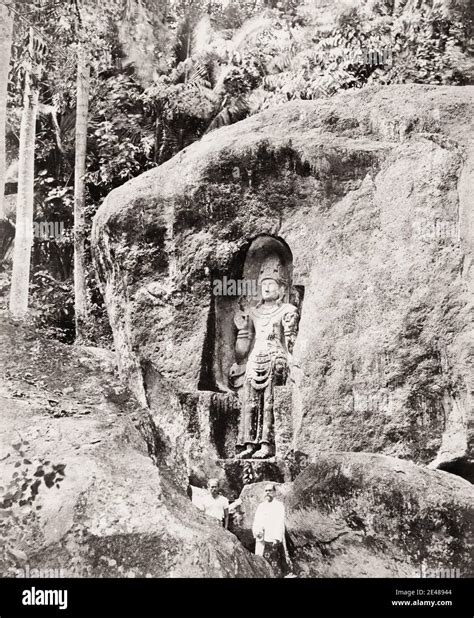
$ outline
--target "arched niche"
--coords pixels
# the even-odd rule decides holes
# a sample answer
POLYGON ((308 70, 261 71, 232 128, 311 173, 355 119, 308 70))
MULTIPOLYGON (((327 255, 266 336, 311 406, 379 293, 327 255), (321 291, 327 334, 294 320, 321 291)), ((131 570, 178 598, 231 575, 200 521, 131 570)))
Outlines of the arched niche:
MULTIPOLYGON (((293 262, 291 250, 285 242, 278 238, 268 235, 262 235, 255 238, 251 243, 246 253, 243 269, 243 280, 248 281, 257 282, 259 275, 261 265, 269 256, 278 256, 283 266, 289 283, 284 301, 289 302, 292 286, 292 280, 293 262)), ((260 301, 259 291, 256 298, 249 298, 248 303, 253 304, 260 301)))
POLYGON ((204 345, 200 378, 198 389, 219 392, 233 392, 229 384, 229 369, 235 361, 235 350, 236 328, 234 324, 234 314, 240 303, 253 305, 260 301, 258 280, 261 264, 270 256, 278 256, 285 269, 286 277, 289 283, 284 301, 300 306, 303 299, 303 287, 293 285, 293 259, 291 249, 283 239, 269 235, 260 235, 249 241, 235 256, 233 265, 227 273, 212 273, 211 278, 211 301, 206 340, 204 345))

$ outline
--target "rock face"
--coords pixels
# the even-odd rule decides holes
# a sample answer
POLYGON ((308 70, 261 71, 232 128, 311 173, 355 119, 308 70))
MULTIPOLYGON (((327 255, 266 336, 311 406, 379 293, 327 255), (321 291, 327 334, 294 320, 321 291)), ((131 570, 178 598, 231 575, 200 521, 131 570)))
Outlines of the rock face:
MULTIPOLYGON (((104 372, 104 362, 109 362, 108 355, 92 350, 97 360, 94 368, 92 353, 84 363, 84 349, 71 350, 69 346, 23 339, 18 328, 14 331, 1 320, 0 356, 6 375, 17 376, 16 383, 0 382, 0 455, 2 462, 0 469, 0 533, 2 540, 0 555, 0 576, 14 576, 28 568, 30 573, 39 568, 48 571, 62 569, 62 576, 74 577, 271 577, 272 571, 263 559, 251 556, 231 533, 225 531, 197 509, 166 471, 159 470, 144 438, 150 425, 149 414, 136 406, 132 400, 112 401, 107 393, 117 387, 117 380, 104 372), (39 467, 60 466, 65 478, 58 485, 42 483, 39 467), (16 495, 23 485, 36 480, 40 485, 32 506, 21 503, 16 495), (31 366, 24 367, 23 358, 31 358, 31 366), (43 351, 42 363, 38 362, 38 349, 43 351)), ((30 489, 26 487, 25 498, 30 497, 30 489)))
MULTIPOLYGON (((433 471, 396 458, 372 454, 370 453, 323 453, 315 464, 310 464, 293 482, 279 485, 278 496, 286 505, 289 546, 295 572, 304 577, 409 577, 432 576, 440 570, 452 577, 472 577, 474 545, 474 489, 467 481, 437 470, 433 471)), ((263 500, 265 482, 245 486, 241 497, 243 514, 234 531, 250 550, 253 545, 251 526, 257 505, 263 500)))
POLYGON ((219 392, 208 379, 209 359, 215 353, 219 330, 212 281, 237 274, 236 266, 252 240, 262 234, 284 241, 292 254, 293 283, 304 296, 295 350, 291 407, 293 428, 292 448, 313 459, 323 451, 364 451, 382 453, 470 476, 472 472, 473 412, 472 408, 473 376, 472 288, 474 152, 473 147, 474 87, 438 87, 403 85, 348 92, 326 101, 294 102, 210 133, 171 160, 112 191, 97 213, 93 230, 93 251, 120 360, 121 373, 140 402, 150 408, 160 438, 164 460, 174 463, 183 481, 216 473, 218 428, 209 412, 219 392))

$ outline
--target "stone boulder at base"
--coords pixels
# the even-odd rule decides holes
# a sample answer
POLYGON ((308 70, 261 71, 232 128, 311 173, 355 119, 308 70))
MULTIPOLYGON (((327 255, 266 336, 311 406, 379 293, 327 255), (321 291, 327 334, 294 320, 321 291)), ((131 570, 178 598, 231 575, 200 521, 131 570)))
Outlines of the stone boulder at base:
POLYGON ((2 320, 0 331, 0 359, 6 375, 15 376, 13 384, 0 380, 0 516, 0 577, 15 576, 26 569, 48 571, 61 569, 64 577, 270 577, 274 574, 263 558, 252 556, 231 533, 197 509, 167 471, 158 469, 153 453, 153 442, 147 440, 150 413, 139 409, 133 401, 112 401, 107 393, 118 386, 112 375, 103 371, 104 358, 95 349, 96 367, 90 360, 84 365, 84 349, 35 339, 29 335, 23 338, 18 326, 13 329, 2 320), (46 466, 54 466, 64 472, 64 478, 57 486, 45 471, 46 466), (36 495, 31 506, 26 501, 31 495, 36 495), (43 355, 40 363, 38 357, 40 349, 43 355), (25 367, 24 358, 32 364, 25 367), (30 488, 37 483, 36 492, 30 488))
POLYGON ((301 317, 295 347, 291 404, 293 449, 313 459, 321 451, 363 451, 380 453, 446 469, 472 479, 473 417, 473 277, 474 212, 471 195, 474 182, 474 87, 403 85, 347 91, 327 100, 291 102, 210 133, 162 165, 113 190, 94 217, 93 251, 124 379, 139 401, 150 409, 160 438, 164 460, 180 471, 183 483, 217 473, 215 459, 225 457, 230 439, 216 446, 222 429, 208 420, 210 408, 230 422, 235 416, 230 399, 228 410, 216 394, 226 389, 231 352, 224 353, 221 324, 216 317, 217 300, 213 298, 213 282, 238 271, 234 270, 255 237, 267 236, 284 242, 291 252, 293 284, 302 296, 301 317), (214 383, 210 365, 221 372, 221 383, 214 383))
MULTIPOLYGON (((10 402, 2 397, 2 424, 8 422, 12 436, 2 433, 2 445, 16 442, 19 434, 29 442, 27 454, 31 461, 38 461, 40 457, 65 466, 65 477, 59 488, 42 489, 35 503, 41 506, 38 517, 29 529, 18 528, 18 539, 13 538, 13 556, 19 547, 30 568, 61 569, 69 577, 269 577, 273 572, 263 560, 250 555, 233 535, 201 513, 172 481, 159 471, 150 458, 145 443, 137 429, 123 418, 112 416, 45 419, 42 415, 30 414, 27 402, 10 402)), ((2 576, 12 576, 25 562, 10 563, 10 572, 0 560, 2 576)), ((14 472, 13 466, 3 466, 2 481, 6 483, 14 472)))
MULTIPOLYGON (((288 543, 295 573, 303 577, 472 577, 474 573, 474 489, 469 482, 442 471, 433 471, 403 460, 375 454, 334 452, 322 454, 292 482, 277 486, 277 497, 286 504, 288 543)), ((251 527, 257 506, 264 498, 264 482, 245 486, 241 496, 241 516, 235 529, 236 534, 250 550, 253 546, 251 527)))

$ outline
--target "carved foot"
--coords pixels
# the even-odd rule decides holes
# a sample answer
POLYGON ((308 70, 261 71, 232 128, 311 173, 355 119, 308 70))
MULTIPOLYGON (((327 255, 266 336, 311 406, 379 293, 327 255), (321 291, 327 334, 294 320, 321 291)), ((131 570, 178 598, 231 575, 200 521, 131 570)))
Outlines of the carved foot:
POLYGON ((238 454, 237 458, 242 459, 251 458, 255 450, 255 446, 253 445, 248 445, 245 450, 238 454))
POLYGON ((263 444, 260 449, 253 454, 253 458, 258 459, 262 459, 272 457, 273 453, 272 454, 272 450, 269 445, 265 444, 263 444))

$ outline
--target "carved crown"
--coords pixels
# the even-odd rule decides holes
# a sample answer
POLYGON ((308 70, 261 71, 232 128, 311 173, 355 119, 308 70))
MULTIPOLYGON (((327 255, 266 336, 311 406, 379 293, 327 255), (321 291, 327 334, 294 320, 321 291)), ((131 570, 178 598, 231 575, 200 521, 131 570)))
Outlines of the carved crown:
POLYGON ((261 284, 263 280, 268 279, 272 279, 276 281, 280 284, 287 286, 288 282, 285 269, 278 256, 270 256, 263 261, 260 270, 259 274, 258 283, 261 284))

